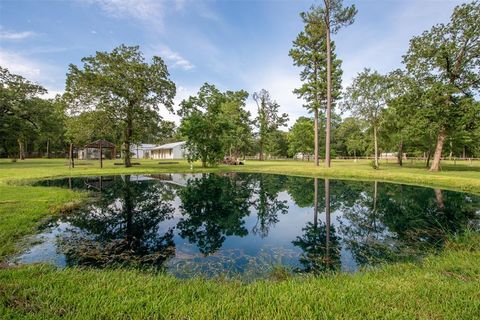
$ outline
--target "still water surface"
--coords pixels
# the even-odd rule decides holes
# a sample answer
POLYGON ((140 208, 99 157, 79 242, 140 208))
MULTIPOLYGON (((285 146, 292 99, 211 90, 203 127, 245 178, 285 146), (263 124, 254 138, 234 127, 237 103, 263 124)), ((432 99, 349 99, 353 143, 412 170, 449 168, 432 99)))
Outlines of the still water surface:
POLYGON ((331 271, 351 272, 384 263, 418 260, 427 254, 441 250, 448 234, 461 233, 468 228, 478 228, 480 224, 480 197, 463 193, 388 183, 306 178, 281 175, 230 173, 226 174, 170 174, 72 178, 41 181, 38 185, 88 190, 94 194, 92 201, 83 207, 52 222, 37 238, 36 244, 16 259, 18 263, 48 262, 61 267, 78 265, 103 268, 113 266, 160 269, 179 277, 204 276, 239 276, 247 278, 261 278, 269 274, 274 267, 281 265, 294 272, 321 273, 331 271))

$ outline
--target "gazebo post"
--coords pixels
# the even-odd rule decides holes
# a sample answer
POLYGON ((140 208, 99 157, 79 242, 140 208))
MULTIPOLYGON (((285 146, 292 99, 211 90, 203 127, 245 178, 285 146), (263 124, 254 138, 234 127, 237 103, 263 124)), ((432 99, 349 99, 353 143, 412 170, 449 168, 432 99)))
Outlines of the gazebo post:
POLYGON ((103 159, 102 155, 103 151, 102 153, 102 144, 104 143, 100 143, 100 168, 103 168, 103 161, 102 157, 103 159))

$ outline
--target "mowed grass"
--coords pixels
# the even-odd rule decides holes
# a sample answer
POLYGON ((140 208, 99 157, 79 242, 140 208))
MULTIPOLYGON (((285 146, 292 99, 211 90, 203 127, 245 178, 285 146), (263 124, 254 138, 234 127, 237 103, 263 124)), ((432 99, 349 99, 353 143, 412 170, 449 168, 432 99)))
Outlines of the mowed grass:
MULTIPOLYGON (((53 177, 107 174, 162 173, 185 172, 225 172, 232 171, 272 173, 307 176, 329 177, 343 179, 359 179, 398 182, 410 184, 429 186, 475 193, 480 193, 480 161, 442 161, 442 172, 429 172, 425 167, 425 162, 417 160, 413 162, 409 160, 405 162, 403 167, 398 166, 393 160, 388 161, 382 160, 380 170, 373 170, 369 160, 360 160, 356 163, 352 160, 333 160, 331 168, 327 168, 321 163, 319 167, 315 167, 312 162, 302 161, 266 161, 246 160, 244 166, 229 166, 223 165, 213 168, 201 168, 200 163, 195 163, 192 171, 187 161, 179 161, 175 164, 162 164, 167 161, 135 159, 141 165, 128 168, 117 165, 111 160, 104 161, 104 168, 100 170, 98 161, 77 161, 75 169, 69 169, 66 159, 30 159, 22 161, 12 162, 6 159, 0 159, 0 183, 53 177)), ((114 162, 120 163, 121 159, 114 162)))
POLYGON ((455 248, 450 248, 441 255, 426 259, 422 265, 402 264, 387 266, 376 270, 354 274, 338 274, 319 277, 292 277, 280 281, 268 280, 246 283, 231 281, 194 279, 182 280, 164 275, 157 275, 125 270, 100 270, 71 268, 64 271, 40 265, 0 270, 0 318, 7 319, 11 318, 52 319, 66 318, 71 319, 478 319, 480 312, 480 253, 477 247, 473 248, 471 244, 480 240, 478 236, 472 234, 463 239, 465 246, 455 241, 455 248))
MULTIPOLYGON (((430 257, 421 264, 397 264, 355 274, 337 274, 314 278, 296 276, 281 280, 256 281, 248 284, 236 281, 213 279, 180 280, 166 275, 127 270, 103 270, 72 268, 60 270, 44 265, 9 267, 1 264, 1 260, 20 249, 22 236, 34 233, 42 220, 74 206, 86 198, 87 194, 58 188, 34 187, 21 183, 40 178, 83 175, 168 172, 191 172, 189 165, 183 161, 177 164, 159 164, 159 161, 141 160, 141 165, 130 168, 114 166, 112 161, 106 161, 104 169, 98 168, 98 161, 83 161, 74 169, 69 169, 65 160, 31 159, 14 163, 4 159, 0 163, 0 319, 20 318, 45 319, 65 318, 78 319, 296 319, 363 319, 368 318, 413 319, 474 319, 480 317, 480 234, 472 232, 461 238, 452 238, 443 254, 430 257)), ((443 163, 443 172, 429 173, 420 162, 412 164, 408 162, 402 169, 391 163, 382 163, 381 170, 373 170, 367 161, 354 162, 350 161, 333 161, 332 169, 315 168, 312 163, 291 161, 247 161, 245 166, 224 166, 203 170, 196 164, 193 171, 237 171, 278 173, 311 176, 326 176, 345 179, 368 179, 416 184, 480 193, 480 163, 443 163)))
POLYGON ((0 260, 7 255, 14 253, 19 246, 19 241, 25 236, 33 233, 42 220, 54 214, 79 204, 86 197, 86 193, 74 192, 69 190, 45 187, 17 186, 12 186, 0 185, 0 260))

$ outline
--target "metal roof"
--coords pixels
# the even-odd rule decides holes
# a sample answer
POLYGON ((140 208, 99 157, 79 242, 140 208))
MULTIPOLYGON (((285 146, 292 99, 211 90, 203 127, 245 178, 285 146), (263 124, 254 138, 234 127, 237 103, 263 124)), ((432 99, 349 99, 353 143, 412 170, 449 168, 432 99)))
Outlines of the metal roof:
POLYGON ((187 142, 185 141, 181 141, 179 142, 170 143, 162 145, 161 145, 157 147, 150 149, 153 150, 168 149, 172 149, 176 147, 184 145, 187 142))
POLYGON ((116 147, 115 144, 112 143, 108 141, 101 139, 99 140, 97 140, 86 145, 85 144, 85 148, 101 148, 99 147, 106 148, 112 148, 112 149, 116 147))
POLYGON ((131 149, 143 149, 141 150, 145 149, 148 150, 156 147, 158 145, 154 144, 146 144, 140 143, 142 144, 131 144, 131 149))

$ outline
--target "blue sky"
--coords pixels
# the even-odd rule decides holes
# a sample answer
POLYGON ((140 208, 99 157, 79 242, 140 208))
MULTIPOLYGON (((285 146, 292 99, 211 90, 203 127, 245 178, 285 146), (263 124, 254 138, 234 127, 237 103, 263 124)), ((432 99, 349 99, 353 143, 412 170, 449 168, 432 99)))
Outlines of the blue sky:
MULTIPOLYGON (((212 83, 224 90, 235 90, 244 89, 251 93, 264 88, 270 91, 272 96, 281 106, 282 111, 290 114, 290 125, 299 116, 306 114, 301 101, 292 94, 292 90, 299 85, 298 69, 292 65, 288 52, 294 39, 303 26, 298 14, 319 1, 264 1, 114 0, 29 1, 15 0, 0 0, 0 65, 43 85, 49 90, 52 95, 63 91, 66 71, 70 63, 79 64, 82 57, 92 55, 97 51, 108 51, 120 44, 139 45, 147 58, 157 54, 166 61, 172 78, 177 85, 177 103, 197 91, 204 82, 212 83)), ((358 0, 345 2, 357 4, 358 12, 355 23, 334 35, 339 58, 343 60, 343 85, 348 85, 354 76, 366 66, 382 72, 386 72, 401 66, 401 56, 407 51, 409 39, 437 23, 447 22, 454 7, 464 1, 444 0, 358 0)), ((162 115, 167 119, 179 121, 177 117, 163 111, 162 115)), ((248 107, 255 114, 255 103, 249 98, 248 107)))

